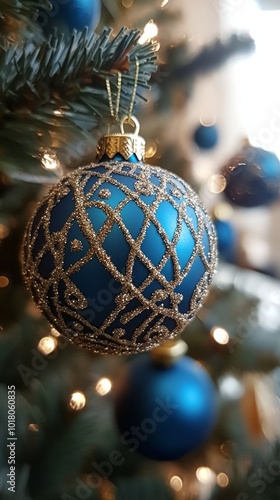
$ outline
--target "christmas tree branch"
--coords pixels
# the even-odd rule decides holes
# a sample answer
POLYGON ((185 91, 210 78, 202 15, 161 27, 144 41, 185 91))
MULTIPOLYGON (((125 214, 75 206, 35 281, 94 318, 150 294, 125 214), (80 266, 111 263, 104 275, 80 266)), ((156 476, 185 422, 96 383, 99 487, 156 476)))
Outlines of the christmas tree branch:
POLYGON ((242 34, 238 35, 234 34, 224 41, 217 39, 212 43, 203 47, 202 50, 191 59, 182 65, 179 65, 170 76, 174 79, 192 78, 195 75, 201 73, 206 73, 218 68, 223 64, 231 57, 235 55, 251 52, 255 50, 255 43, 251 36, 247 34, 242 34))
POLYGON ((37 40, 43 40, 40 30, 36 21, 37 19, 38 11, 40 8, 51 9, 51 3, 47 0, 0 0, 0 44, 5 47, 7 44, 17 41, 26 36, 29 38, 37 37, 37 40))
POLYGON ((39 9, 43 7, 46 9, 51 9, 51 3, 47 0, 0 0, 0 18, 4 19, 8 17, 23 21, 27 19, 34 19, 39 9))
POLYGON ((156 57, 152 43, 141 45, 137 43, 141 33, 138 29, 129 30, 123 28, 113 39, 110 29, 106 29, 99 35, 93 34, 89 36, 87 32, 73 33, 70 42, 64 41, 63 37, 54 35, 39 47, 29 43, 26 47, 9 47, 0 53, 0 62, 2 70, 0 77, 0 118, 1 122, 0 137, 0 145, 6 153, 0 165, 0 169, 10 174, 17 160, 17 151, 21 150, 20 154, 22 168, 26 173, 30 170, 22 155, 22 150, 27 151, 28 159, 40 158, 40 151, 45 151, 47 147, 58 152, 64 152, 68 158, 67 144, 76 137, 75 142, 88 140, 88 131, 97 128, 101 117, 109 117, 109 106, 105 80, 110 77, 113 99, 117 97, 117 73, 122 72, 122 88, 120 102, 120 112, 127 114, 134 83, 137 57, 140 66, 135 103, 143 97, 143 93, 148 87, 148 80, 156 68, 156 57), (10 153, 13 158, 9 161, 10 153))
POLYGON ((92 113, 96 116, 104 116, 109 110, 105 81, 107 75, 113 75, 119 71, 123 72, 121 100, 120 104, 122 111, 126 110, 127 103, 130 101, 135 73, 135 58, 138 58, 140 69, 138 83, 137 99, 142 96, 138 88, 147 88, 147 82, 155 68, 155 57, 152 44, 136 45, 140 35, 140 30, 129 31, 123 28, 115 38, 111 39, 111 30, 105 29, 100 36, 94 34, 89 38, 87 32, 73 34, 70 43, 65 42, 63 38, 54 36, 40 47, 28 46, 21 49, 11 47, 0 55, 0 64, 3 69, 0 76, 1 86, 0 100, 1 104, 1 117, 3 121, 9 114, 17 114, 51 111, 60 108, 80 114, 92 113))

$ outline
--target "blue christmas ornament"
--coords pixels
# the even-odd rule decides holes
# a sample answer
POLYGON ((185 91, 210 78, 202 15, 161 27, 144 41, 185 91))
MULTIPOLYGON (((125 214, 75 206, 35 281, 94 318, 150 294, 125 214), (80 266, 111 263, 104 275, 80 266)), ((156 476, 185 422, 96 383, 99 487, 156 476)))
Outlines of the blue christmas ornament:
POLYGON ((128 447, 131 452, 137 452, 149 458, 162 461, 179 459, 189 452, 196 450, 206 442, 212 431, 218 414, 217 394, 214 384, 205 370, 195 361, 185 356, 167 363, 155 362, 150 355, 146 354, 134 360, 126 366, 117 386, 115 409, 116 420, 121 436, 121 442, 128 447))
POLYGON ((71 35, 74 29, 81 32, 87 26, 90 34, 95 29, 100 20, 101 8, 100 0, 49 0, 52 5, 52 10, 44 9, 40 10, 37 22, 41 27, 46 35, 51 34, 56 27, 58 33, 63 33, 67 36, 71 35))
POLYGON ((224 195, 235 205, 243 207, 255 207, 272 203, 279 198, 280 188, 280 161, 274 153, 258 148, 250 146, 246 146, 242 150, 240 154, 236 156, 223 168, 222 173, 225 179, 225 184, 224 195))
POLYGON ((231 223, 227 220, 223 220, 215 218, 213 222, 216 230, 218 246, 219 257, 228 262, 235 262, 236 258, 237 240, 237 234, 235 229, 231 223))
POLYGON ((210 149, 216 146, 218 141, 218 130, 216 126, 214 125, 204 126, 206 125, 199 125, 195 131, 194 134, 193 139, 195 143, 199 148, 204 149, 210 149))
POLYGON ((36 302, 54 327, 77 345, 102 353, 129 353, 143 351, 155 346, 180 332, 193 317, 205 298, 215 270, 217 257, 215 233, 211 222, 198 197, 186 183, 175 175, 158 167, 143 164, 144 140, 135 134, 120 134, 103 138, 97 147, 100 163, 81 168, 66 177, 53 187, 37 208, 27 228, 24 246, 24 271, 26 282, 36 302))

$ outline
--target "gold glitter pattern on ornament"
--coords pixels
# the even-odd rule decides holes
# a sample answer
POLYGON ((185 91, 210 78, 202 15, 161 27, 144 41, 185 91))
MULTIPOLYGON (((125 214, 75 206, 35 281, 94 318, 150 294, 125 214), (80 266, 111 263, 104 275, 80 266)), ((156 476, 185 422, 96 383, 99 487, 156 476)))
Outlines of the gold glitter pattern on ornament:
MULTIPOLYGON (((77 345, 101 353, 129 354, 145 351, 179 334, 196 313, 206 296, 217 264, 216 236, 213 226, 198 197, 186 183, 175 175, 160 168, 138 163, 110 161, 81 168, 55 185, 39 205, 26 231, 24 246, 24 273, 26 282, 37 304, 55 328, 77 345), (73 281, 86 265, 96 259, 120 288, 114 299, 111 311, 99 326, 94 326, 91 315, 91 298, 85 296, 73 281), (121 231, 129 249, 125 267, 120 270, 105 249, 106 238, 111 235, 114 226, 121 231), (185 299, 179 287, 190 272, 198 257, 205 271, 191 295, 186 314, 179 311, 185 299), (141 248, 150 227, 154 227, 161 240, 163 250, 160 262, 154 265, 141 248), (131 201, 142 211, 144 220, 137 236, 133 237, 125 223, 122 211, 131 201), (82 237, 83 253, 73 256, 71 264, 65 264, 67 242, 73 224, 77 225, 82 237), (176 226, 172 237, 168 235, 159 220, 157 212, 163 203, 168 203, 176 212, 176 226), (73 206, 58 230, 50 229, 54 218, 53 212, 67 195, 73 206), (177 255, 177 246, 186 226, 194 246, 184 266, 177 255), (93 209, 101 209, 106 216, 101 226, 96 231, 88 213, 93 209), (147 273, 140 284, 134 285, 134 270, 136 261, 145 267, 147 273), (109 190, 110 194, 116 189, 123 194, 113 207, 100 193, 109 190), (172 262, 172 279, 167 279, 163 271, 166 264, 172 262), (51 271, 44 273, 43 259, 52 259, 51 271), (156 283, 157 289, 148 295, 147 289, 156 283), (132 332, 130 323, 134 319, 137 325, 132 332), (205 248, 205 233, 209 244, 209 250, 205 248), (149 195, 153 200, 146 201, 149 195)), ((107 284, 101 284, 100 289, 105 289, 107 284)), ((89 276, 88 280, 94 280, 96 276, 89 276)))
POLYGON ((74 252, 81 251, 83 249, 83 245, 81 241, 77 239, 74 239, 71 243, 71 251, 74 252))
POLYGON ((150 183, 149 179, 145 174, 145 172, 144 172, 139 175, 139 179, 135 184, 135 189, 138 193, 139 195, 142 194, 146 196, 152 196, 154 193, 154 188, 153 184, 150 183))
POLYGON ((111 193, 109 189, 101 189, 99 193, 99 197, 102 199, 109 199, 111 197, 111 193))
POLYGON ((179 199, 181 196, 181 194, 179 190, 175 188, 175 189, 172 190, 172 196, 179 199))

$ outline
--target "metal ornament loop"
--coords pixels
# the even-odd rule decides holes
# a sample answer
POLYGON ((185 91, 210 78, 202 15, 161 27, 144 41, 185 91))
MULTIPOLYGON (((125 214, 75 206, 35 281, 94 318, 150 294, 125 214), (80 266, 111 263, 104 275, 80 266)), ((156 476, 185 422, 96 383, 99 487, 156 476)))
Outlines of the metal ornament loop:
POLYGON ((124 124, 128 124, 132 126, 135 126, 135 130, 133 134, 134 135, 138 136, 140 131, 140 126, 139 122, 135 116, 131 116, 127 115, 122 118, 120 124, 120 130, 123 135, 125 134, 124 128, 124 124))

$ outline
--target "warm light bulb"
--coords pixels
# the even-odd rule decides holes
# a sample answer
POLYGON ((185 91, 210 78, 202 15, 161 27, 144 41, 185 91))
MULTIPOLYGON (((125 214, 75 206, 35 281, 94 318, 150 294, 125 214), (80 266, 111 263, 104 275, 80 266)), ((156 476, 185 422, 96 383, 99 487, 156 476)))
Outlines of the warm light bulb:
POLYGON ((169 482, 170 485, 173 490, 178 492, 182 489, 183 485, 182 479, 178 476, 172 476, 169 482))
POLYGON ((217 477, 217 483, 219 486, 224 488, 228 486, 229 482, 229 478, 228 477, 225 473, 221 472, 223 473, 219 473, 217 477))
POLYGON ((218 194, 224 191, 226 187, 227 181, 226 183, 226 179, 223 175, 217 174, 215 174, 211 176, 208 181, 208 188, 210 192, 214 194, 218 194))
POLYGON ((153 22, 155 21, 151 20, 145 25, 142 36, 140 38, 138 43, 143 44, 155 37, 157 36, 158 32, 158 26, 153 22))
POLYGON ((63 115, 63 111, 58 109, 59 110, 55 110, 54 113, 55 116, 62 116, 63 115))
POLYGON ((199 467, 196 472, 196 476, 199 481, 204 484, 206 484, 213 481, 215 474, 210 468, 206 467, 199 467))
POLYGON ((72 393, 71 396, 69 403, 70 407, 74 410, 78 411, 84 408, 84 407, 86 403, 86 398, 84 393, 80 391, 76 391, 72 393))
POLYGON ((222 345, 225 345, 229 343, 230 338, 228 332, 223 328, 215 326, 210 331, 210 333, 216 342, 222 345))
POLYGON ((38 344, 38 350, 44 355, 48 355, 52 353, 56 348, 57 346, 57 342, 55 338, 47 336, 47 337, 42 338, 38 344))
POLYGON ((153 20, 151 20, 145 25, 144 29, 144 33, 145 33, 147 37, 152 38, 154 38, 158 33, 158 28, 156 24, 155 24, 153 20))
POLYGON ((59 167, 59 163, 57 157, 53 154, 48 153, 44 153, 43 157, 41 161, 42 167, 46 169, 47 170, 54 170, 58 168, 59 167))
POLYGON ((109 393, 112 387, 112 383, 111 383, 110 379, 104 377, 99 380, 96 385, 96 390, 99 395, 104 396, 109 393))

